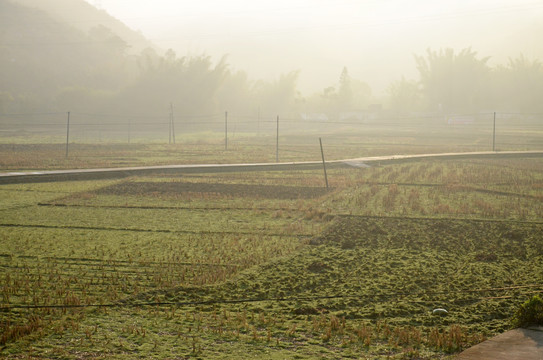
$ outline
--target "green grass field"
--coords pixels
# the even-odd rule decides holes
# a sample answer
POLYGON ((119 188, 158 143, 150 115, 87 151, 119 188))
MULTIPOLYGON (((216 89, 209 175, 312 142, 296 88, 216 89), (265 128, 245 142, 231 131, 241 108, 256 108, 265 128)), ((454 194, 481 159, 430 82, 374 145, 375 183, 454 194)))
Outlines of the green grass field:
MULTIPOLYGON (((240 358, 445 358, 509 328, 516 308, 533 294, 543 292, 543 159, 518 159, 422 161, 360 169, 333 169, 328 172, 331 190, 324 189, 322 171, 266 172, 193 175, 159 175, 110 180, 7 185, 0 186, 0 279, 2 288, 0 335, 1 356, 7 358, 129 359, 240 358), (435 308, 447 308, 447 316, 432 315, 435 308)), ((153 163, 148 154, 130 165, 153 163)), ((98 157, 80 164, 104 163, 98 157)), ((19 161, 27 169, 32 159, 19 161)), ((17 167, 4 163, 6 170, 17 167)))

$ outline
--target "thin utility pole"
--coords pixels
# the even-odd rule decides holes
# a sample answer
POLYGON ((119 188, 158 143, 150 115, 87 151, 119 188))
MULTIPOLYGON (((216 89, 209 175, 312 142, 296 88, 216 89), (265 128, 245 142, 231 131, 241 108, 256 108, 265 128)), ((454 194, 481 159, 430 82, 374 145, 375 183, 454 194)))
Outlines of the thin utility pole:
POLYGON ((131 138, 131 120, 129 117, 128 124, 128 144, 130 144, 131 138))
POLYGON ((174 104, 170 103, 170 124, 172 136, 173 141, 174 145, 176 143, 175 138, 175 133, 174 120, 173 105, 174 104))
POLYGON ((66 148, 65 157, 68 158, 69 152, 69 139, 70 121, 70 113, 68 110, 67 115, 67 127, 66 144, 66 148))
POLYGON ((495 151, 495 139, 496 133, 495 135, 496 127, 496 112, 494 112, 493 123, 493 140, 492 151, 495 151))
POLYGON ((277 114, 277 119, 276 124, 277 122, 276 139, 276 162, 279 162, 279 117, 277 114))
POLYGON ((327 176, 326 166, 325 163, 325 159, 323 150, 322 141, 320 137, 319 138, 320 147, 322 159, 323 164, 324 174, 326 186, 327 190, 329 187, 327 176))
POLYGON ((228 150, 228 113, 229 112, 225 111, 225 151, 228 150))

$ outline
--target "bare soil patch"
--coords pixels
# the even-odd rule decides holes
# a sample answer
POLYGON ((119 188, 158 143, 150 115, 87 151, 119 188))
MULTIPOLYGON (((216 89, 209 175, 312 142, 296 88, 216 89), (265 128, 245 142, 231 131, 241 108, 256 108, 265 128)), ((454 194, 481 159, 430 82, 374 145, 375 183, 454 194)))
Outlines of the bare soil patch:
POLYGON ((178 195, 187 193, 211 194, 232 197, 260 198, 269 199, 305 199, 314 198, 325 195, 328 190, 324 188, 291 186, 270 185, 231 184, 217 183, 165 182, 127 182, 110 186, 95 191, 96 194, 113 195, 178 195))

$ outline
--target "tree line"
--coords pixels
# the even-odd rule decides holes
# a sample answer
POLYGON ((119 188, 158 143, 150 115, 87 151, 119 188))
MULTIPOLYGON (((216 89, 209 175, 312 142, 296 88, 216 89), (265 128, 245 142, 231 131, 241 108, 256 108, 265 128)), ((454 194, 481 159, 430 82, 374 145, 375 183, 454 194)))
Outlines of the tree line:
POLYGON ((271 81, 253 80, 243 71, 233 69, 226 57, 216 60, 207 55, 191 56, 179 56, 171 49, 162 54, 151 46, 135 54, 127 42, 106 26, 98 24, 87 31, 75 29, 50 17, 44 12, 5 1, 0 3, 0 13, 5 14, 0 23, 2 38, 0 45, 0 113, 26 113, 46 111, 72 111, 92 114, 97 113, 146 115, 167 114, 171 103, 183 114, 212 114, 227 111, 256 114, 307 113, 321 113, 333 118, 342 113, 369 111, 372 104, 380 104, 379 109, 396 114, 405 114, 421 112, 470 113, 485 111, 543 113, 543 103, 539 97, 543 92, 543 67, 540 61, 522 56, 511 58, 507 64, 490 67, 488 57, 482 57, 469 47, 458 52, 449 48, 428 51, 414 56, 418 77, 414 79, 401 79, 391 83, 384 98, 376 98, 368 84, 361 79, 352 79, 347 68, 338 69, 338 82, 312 94, 302 94, 298 89, 299 70, 286 73, 271 81))
POLYGON ((415 111, 427 111, 453 113, 471 113, 485 111, 513 112, 530 113, 543 113, 543 103, 540 98, 543 93, 543 65, 538 59, 531 60, 522 55, 516 58, 510 58, 507 64, 492 67, 488 65, 489 57, 479 57, 477 52, 469 48, 456 52, 452 49, 448 48, 437 51, 429 49, 425 55, 415 55, 415 59, 419 78, 414 80, 402 79, 391 84, 388 90, 390 110, 400 113, 415 111))

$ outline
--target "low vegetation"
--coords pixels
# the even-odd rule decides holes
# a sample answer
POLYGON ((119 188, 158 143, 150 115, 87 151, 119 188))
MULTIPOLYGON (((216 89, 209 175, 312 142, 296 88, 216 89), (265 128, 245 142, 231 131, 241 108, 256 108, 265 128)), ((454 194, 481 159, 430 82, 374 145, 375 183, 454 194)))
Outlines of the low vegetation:
POLYGON ((534 295, 533 297, 520 306, 517 310, 513 319, 513 325, 519 327, 526 326, 539 325, 543 325, 543 301, 538 295, 534 295))
POLYGON ((543 236, 542 214, 543 162, 539 159, 497 159, 489 161, 425 161, 360 169, 329 169, 330 191, 323 188, 322 171, 239 173, 175 176, 170 174, 102 181, 7 185, 0 187, 0 258, 1 274, 0 340, 2 356, 8 358, 339 358, 445 358, 510 328, 517 309, 534 295, 543 292, 543 236), (446 308, 447 315, 433 315, 435 308, 446 308))

